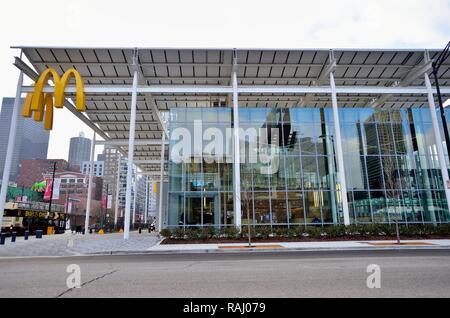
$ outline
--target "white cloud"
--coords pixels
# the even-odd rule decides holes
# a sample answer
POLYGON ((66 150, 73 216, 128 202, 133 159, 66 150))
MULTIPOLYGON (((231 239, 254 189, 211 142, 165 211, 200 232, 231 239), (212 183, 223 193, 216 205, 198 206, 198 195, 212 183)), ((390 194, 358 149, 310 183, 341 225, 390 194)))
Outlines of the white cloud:
MULTIPOLYGON (((350 0, 328 1, 324 0, 260 1, 229 0, 225 1, 199 0, 183 1, 146 1, 52 0, 46 1, 23 0, 19 1, 2 1, 0 21, 0 69, 1 76, 0 96, 14 96, 18 71, 11 65, 15 52, 8 48, 12 45, 99 46, 227 47, 334 48, 363 47, 421 47, 436 48, 443 47, 450 38, 450 26, 447 21, 450 14, 450 0, 350 0)), ((58 148, 71 136, 86 128, 66 111, 59 111, 55 117, 64 116, 64 130, 55 125, 50 146, 50 157, 66 157, 66 147, 58 148)))

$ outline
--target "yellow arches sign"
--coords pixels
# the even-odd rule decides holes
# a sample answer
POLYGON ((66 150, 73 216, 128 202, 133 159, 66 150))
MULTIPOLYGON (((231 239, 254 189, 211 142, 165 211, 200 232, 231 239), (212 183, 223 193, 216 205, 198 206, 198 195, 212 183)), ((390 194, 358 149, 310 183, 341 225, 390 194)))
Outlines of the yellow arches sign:
POLYGON ((36 82, 34 92, 27 94, 23 107, 22 116, 29 118, 34 113, 34 121, 42 121, 44 118, 44 110, 45 112, 44 128, 47 130, 51 130, 53 125, 53 106, 57 108, 61 108, 64 106, 65 94, 65 90, 69 82, 70 78, 74 77, 76 84, 76 107, 77 111, 81 112, 85 111, 85 97, 83 80, 78 71, 73 68, 67 70, 61 78, 54 68, 49 68, 44 71, 36 82), (50 93, 44 93, 43 90, 51 77, 54 83, 54 96, 50 93))

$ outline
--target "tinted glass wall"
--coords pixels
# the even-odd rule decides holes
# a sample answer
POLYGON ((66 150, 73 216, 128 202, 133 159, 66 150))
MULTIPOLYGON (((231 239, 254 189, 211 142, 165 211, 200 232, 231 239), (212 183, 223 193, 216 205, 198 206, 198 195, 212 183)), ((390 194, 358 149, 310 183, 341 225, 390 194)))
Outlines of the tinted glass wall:
MULTIPOLYGON (((342 202, 335 155, 334 124, 331 108, 320 109, 316 108, 276 109, 272 108, 245 108, 239 110, 240 144, 240 173, 242 224, 295 226, 312 224, 323 225, 343 223, 342 202)), ((396 220, 402 223, 440 223, 449 221, 429 109, 392 110, 388 111, 363 108, 339 109, 346 181, 351 223, 390 223, 396 220)), ((169 149, 169 203, 168 226, 229 226, 234 225, 232 151, 232 108, 186 109, 171 109, 169 121, 170 138, 169 149), (189 156, 181 149, 180 144, 189 149, 189 156)))

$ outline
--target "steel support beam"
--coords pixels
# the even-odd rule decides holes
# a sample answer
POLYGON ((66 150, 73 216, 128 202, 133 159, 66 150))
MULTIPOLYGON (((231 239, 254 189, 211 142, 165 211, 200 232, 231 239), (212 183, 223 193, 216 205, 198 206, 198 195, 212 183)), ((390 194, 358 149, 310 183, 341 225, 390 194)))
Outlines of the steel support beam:
MULTIPOLYGON (((161 160, 147 160, 143 159, 145 160, 135 160, 134 163, 137 164, 161 164, 161 160)), ((162 161, 166 164, 169 162, 166 160, 162 161)))
POLYGON ((233 109, 233 151, 234 156, 233 165, 233 179, 234 201, 233 199, 234 207, 234 216, 235 226, 241 231, 241 200, 240 177, 240 154, 239 131, 239 102, 238 95, 237 72, 237 57, 234 57, 233 61, 232 76, 231 80, 233 89, 232 95, 233 109))
POLYGON ((93 135, 93 139, 91 144, 90 163, 89 171, 88 184, 88 193, 86 207, 85 223, 84 232, 85 236, 88 233, 89 229, 89 224, 91 205, 93 177, 93 172, 95 151, 96 137, 96 132, 94 132, 93 135))
MULTIPOLYGON (((236 91, 240 94, 306 94, 310 93, 319 94, 330 94, 332 89, 328 86, 317 86, 305 87, 294 85, 254 85, 252 86, 239 86, 236 91)), ((205 86, 189 85, 179 86, 175 85, 169 86, 164 86, 139 86, 136 92, 142 94, 151 93, 174 93, 197 94, 212 94, 216 93, 221 94, 233 94, 233 87, 223 86, 205 86)), ((426 88, 414 86, 404 87, 389 87, 367 86, 340 86, 336 88, 336 94, 427 94, 426 88)), ((132 86, 128 85, 85 85, 85 93, 105 94, 110 93, 124 93, 129 94, 133 92, 132 86)), ((30 86, 22 86, 22 93, 34 92, 34 87, 30 86)), ((72 85, 66 88, 66 93, 76 93, 76 87, 72 85)), ((45 86, 43 91, 49 93, 54 93, 54 87, 50 86, 45 86)), ((444 94, 450 94, 450 87, 442 87, 441 92, 444 94)))
POLYGON ((137 176, 136 174, 133 184, 133 190, 134 194, 133 197, 133 207, 132 222, 132 226, 133 230, 135 228, 136 218, 136 208, 137 192, 137 176))
MULTIPOLYGON (((121 146, 127 146, 129 145, 129 141, 125 139, 109 139, 111 140, 101 141, 96 141, 96 144, 99 145, 121 146)), ((135 146, 160 146, 162 141, 158 140, 146 140, 139 139, 135 140, 135 146)), ((168 144, 168 140, 164 143, 168 144)))
POLYGON ((22 70, 20 71, 16 90, 16 94, 13 107, 7 148, 2 179, 1 189, 0 194, 0 227, 3 221, 4 207, 6 202, 6 198, 8 190, 9 181, 14 149, 16 145, 15 141, 17 132, 17 127, 20 111, 21 89, 23 82, 23 76, 24 72, 22 70))
MULTIPOLYGON (((334 54, 332 50, 330 50, 329 55, 329 64, 326 66, 317 79, 314 84, 314 86, 322 86, 329 77, 329 74, 333 72, 336 69, 337 65, 337 61, 334 56, 334 54)), ((308 105, 311 101, 314 96, 313 94, 307 94, 301 101, 299 105, 300 106, 302 107, 308 105)))
POLYGON ((162 145, 161 149, 160 170, 160 194, 159 192, 160 197, 159 201, 158 226, 159 233, 162 229, 163 223, 162 219, 163 213, 163 203, 164 197, 163 193, 164 179, 164 171, 165 151, 165 139, 166 135, 162 133, 162 145))
POLYGON ((126 198, 125 214, 124 225, 124 239, 129 239, 130 223, 131 203, 131 193, 133 168, 135 137, 136 106, 138 79, 138 72, 136 50, 135 52, 133 60, 134 65, 133 86, 131 106, 130 127, 129 134, 128 152, 127 173, 126 198))
MULTIPOLYGON (((428 91, 428 100, 429 106, 433 127, 434 134, 436 145, 440 168, 443 180, 443 184, 446 198, 447 202, 447 207, 450 214, 450 198, 449 177, 447 165, 447 162, 445 158, 443 144, 442 139, 440 133, 440 128, 436 112, 436 109, 433 92, 431 84, 429 77, 426 72, 424 75, 425 80, 425 84, 428 91)), ((431 213, 431 221, 436 225, 436 218, 433 210, 431 213)))
POLYGON ((118 157, 117 168, 117 180, 116 184, 115 209, 114 224, 116 228, 118 220, 119 204, 119 190, 120 184, 121 166, 121 157, 119 153, 118 157))
POLYGON ((145 176, 145 200, 144 217, 144 223, 147 224, 148 206, 148 194, 149 196, 148 189, 148 176, 145 176))
POLYGON ((347 190, 346 179, 344 167, 344 159, 343 155, 341 134, 340 127, 338 108, 337 98, 337 94, 335 88, 334 75, 332 71, 329 75, 330 81, 330 86, 332 90, 332 103, 333 113, 335 128, 335 144, 338 166, 338 176, 340 185, 340 189, 342 201, 343 214, 344 220, 344 225, 350 225, 349 209, 348 205, 347 190))
MULTIPOLYGON (((408 86, 416 80, 421 77, 432 68, 432 64, 431 61, 429 61, 425 63, 426 64, 415 66, 404 78, 393 87, 406 87, 408 86)), ((372 102, 371 102, 369 106, 373 108, 377 107, 383 104, 391 98, 393 97, 393 94, 385 94, 376 100, 372 102)))

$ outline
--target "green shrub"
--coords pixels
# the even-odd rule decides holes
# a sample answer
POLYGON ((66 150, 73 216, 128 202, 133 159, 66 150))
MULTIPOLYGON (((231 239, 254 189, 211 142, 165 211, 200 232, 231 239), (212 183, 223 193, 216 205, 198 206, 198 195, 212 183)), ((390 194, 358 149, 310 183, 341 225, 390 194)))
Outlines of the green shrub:
POLYGON ((185 231, 185 239, 190 240, 197 240, 199 237, 199 229, 197 228, 186 228, 185 231))
POLYGON ((215 237, 216 233, 216 229, 213 227, 205 227, 198 230, 198 238, 203 239, 210 239, 214 237, 215 237))
POLYGON ((324 229, 324 233, 333 238, 340 237, 342 237, 346 235, 346 227, 342 225, 339 225, 335 226, 330 226, 324 229))
POLYGON ((180 240, 185 238, 185 232, 184 228, 180 227, 176 227, 178 228, 175 228, 172 234, 172 236, 175 240, 176 239, 180 240))
POLYGON ((238 229, 236 227, 230 226, 232 227, 222 227, 219 231, 219 236, 225 238, 235 238, 239 237, 240 234, 238 229))
POLYGON ((259 227, 256 227, 256 232, 255 237, 266 239, 269 238, 269 237, 272 232, 271 228, 267 226, 263 226, 259 227))
POLYGON ((298 226, 294 228, 292 228, 295 232, 297 237, 298 236, 305 236, 303 235, 307 232, 306 231, 304 226, 298 226))
POLYGON ((288 228, 284 226, 280 227, 274 227, 273 229, 273 233, 275 237, 288 237, 288 228))
POLYGON ((160 235, 164 237, 169 238, 171 237, 172 233, 170 229, 163 229, 160 231, 160 235))
POLYGON ((293 237, 297 237, 298 235, 296 228, 295 228, 292 227, 288 229, 287 233, 288 237, 293 238, 293 237))
MULTIPOLYGON (((248 226, 243 226, 242 228, 241 237, 244 238, 248 238, 248 226)), ((250 229, 250 233, 251 237, 256 237, 256 230, 255 228, 251 226, 250 229)))
POLYGON ((322 228, 313 226, 308 226, 306 230, 306 234, 308 234, 308 236, 314 238, 318 238, 322 236, 322 228))

